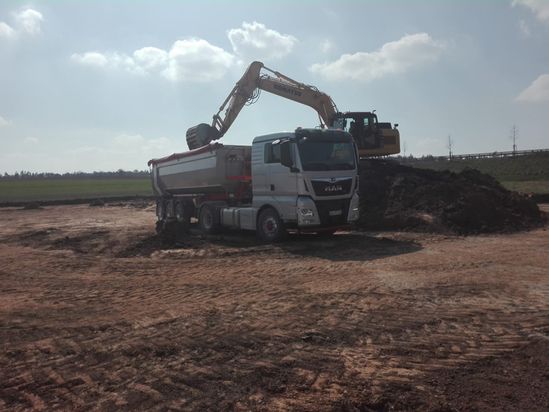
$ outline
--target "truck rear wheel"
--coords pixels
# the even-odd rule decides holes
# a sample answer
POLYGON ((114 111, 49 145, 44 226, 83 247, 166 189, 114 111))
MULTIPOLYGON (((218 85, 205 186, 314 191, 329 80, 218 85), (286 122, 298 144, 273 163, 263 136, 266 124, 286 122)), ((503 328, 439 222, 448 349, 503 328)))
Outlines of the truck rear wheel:
POLYGON ((207 234, 214 234, 220 231, 219 219, 216 215, 216 208, 210 205, 205 205, 200 209, 199 220, 199 225, 202 231, 207 234))
POLYGON ((268 208, 263 210, 260 214, 258 219, 257 230, 257 234, 261 241, 268 243, 276 242, 282 240, 287 234, 285 227, 276 210, 272 208, 268 208))

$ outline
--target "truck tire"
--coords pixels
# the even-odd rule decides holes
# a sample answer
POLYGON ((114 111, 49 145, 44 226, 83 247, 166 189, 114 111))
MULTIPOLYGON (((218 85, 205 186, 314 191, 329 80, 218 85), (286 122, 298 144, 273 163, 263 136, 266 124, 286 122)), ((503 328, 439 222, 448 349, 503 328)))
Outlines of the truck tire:
POLYGON ((257 230, 257 234, 260 240, 267 243, 272 243, 277 242, 285 238, 287 234, 285 227, 276 210, 272 208, 268 208, 261 211, 258 219, 257 230))
POLYGON ((203 233, 208 234, 214 234, 220 231, 219 219, 216 215, 217 211, 215 207, 210 205, 205 205, 200 209, 199 220, 199 226, 203 233))
POLYGON ((157 235, 161 235, 162 234, 164 222, 161 220, 157 220, 155 227, 157 235))

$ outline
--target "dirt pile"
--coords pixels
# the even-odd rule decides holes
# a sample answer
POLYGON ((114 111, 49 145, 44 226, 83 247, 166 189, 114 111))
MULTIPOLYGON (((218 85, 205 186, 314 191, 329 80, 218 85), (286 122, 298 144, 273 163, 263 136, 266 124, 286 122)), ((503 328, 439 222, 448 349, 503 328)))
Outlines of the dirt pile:
POLYGON ((385 160, 361 161, 360 184, 361 203, 360 210, 361 216, 357 226, 362 229, 374 229, 421 230, 467 234, 514 231, 538 226, 543 223, 545 217, 534 201, 520 194, 506 190, 491 176, 472 169, 467 169, 458 173, 414 168, 385 160))

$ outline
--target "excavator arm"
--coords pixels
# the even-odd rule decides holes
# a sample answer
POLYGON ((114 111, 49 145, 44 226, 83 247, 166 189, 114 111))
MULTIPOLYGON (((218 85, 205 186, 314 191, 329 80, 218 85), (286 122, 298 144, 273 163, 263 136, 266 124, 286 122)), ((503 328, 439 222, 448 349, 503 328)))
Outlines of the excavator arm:
POLYGON ((240 80, 239 80, 213 117, 212 125, 200 124, 189 129, 186 136, 188 145, 191 150, 205 145, 222 137, 229 129, 244 106, 255 102, 261 90, 286 98, 313 108, 318 113, 322 128, 330 126, 338 112, 337 108, 331 97, 320 91, 315 87, 298 82, 278 72, 265 67, 261 62, 255 61, 248 68, 240 80), (220 114, 225 110, 224 115, 220 114))

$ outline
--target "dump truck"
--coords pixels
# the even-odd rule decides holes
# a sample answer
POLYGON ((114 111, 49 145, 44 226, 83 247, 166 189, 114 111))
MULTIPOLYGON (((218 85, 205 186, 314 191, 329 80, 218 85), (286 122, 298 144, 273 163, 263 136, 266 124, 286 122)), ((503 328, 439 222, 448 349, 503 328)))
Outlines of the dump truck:
POLYGON ((348 112, 340 112, 332 98, 327 94, 321 91, 317 87, 299 82, 279 72, 266 67, 262 62, 253 61, 213 116, 212 124, 202 123, 188 129, 186 135, 187 143, 190 150, 195 149, 219 139, 227 132, 244 106, 256 103, 262 90, 270 93, 313 108, 318 114, 321 128, 335 128, 347 131, 353 136, 361 158, 376 157, 400 153, 400 134, 396 124, 392 126, 390 122, 379 122, 375 111, 348 112))
POLYGON ((176 153, 163 158, 149 160, 153 188, 156 198, 157 232, 169 236, 187 231, 193 218, 198 220, 198 225, 204 233, 211 234, 227 228, 255 231, 259 239, 264 242, 275 242, 283 238, 290 231, 330 234, 341 228, 347 227, 359 218, 358 175, 358 152, 353 137, 343 130, 299 128, 292 132, 282 132, 255 137, 251 146, 212 143, 184 153, 176 153))

